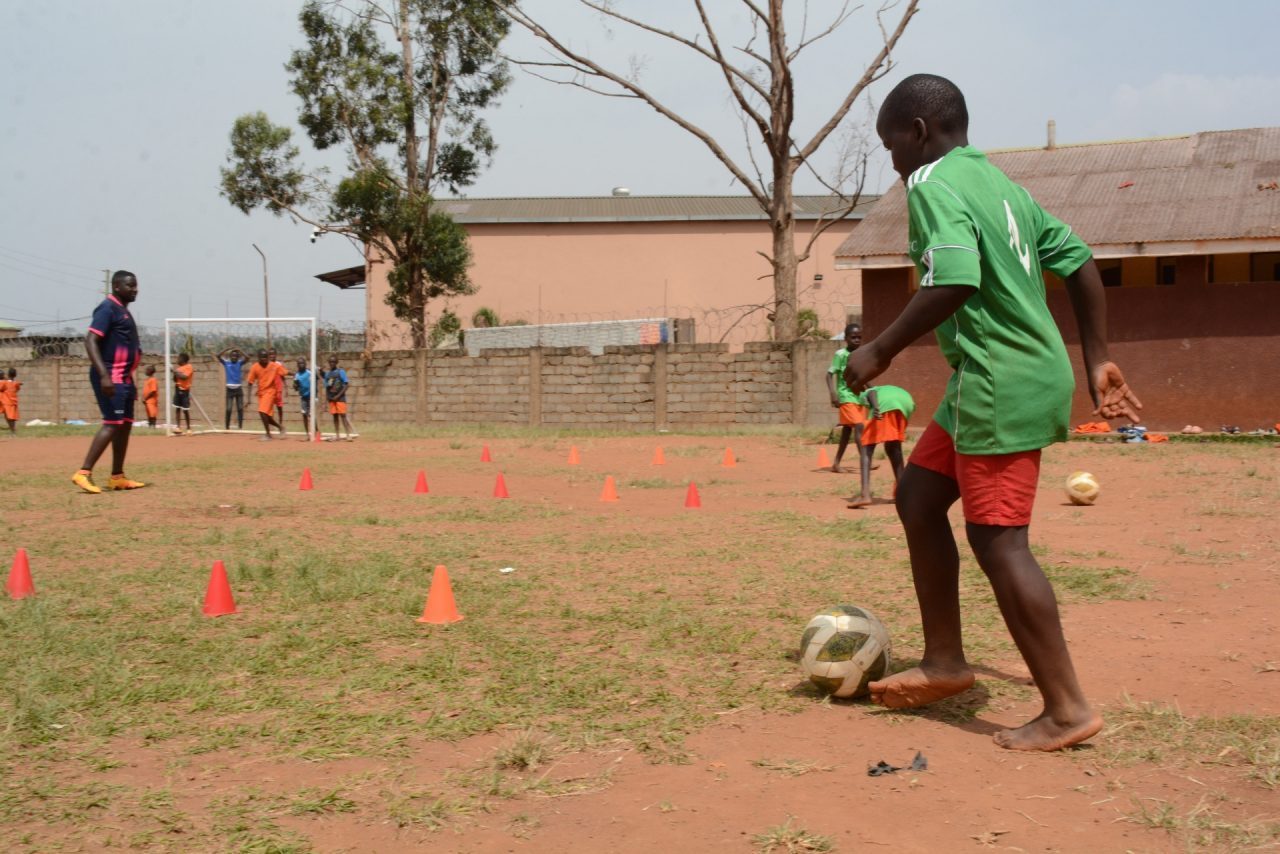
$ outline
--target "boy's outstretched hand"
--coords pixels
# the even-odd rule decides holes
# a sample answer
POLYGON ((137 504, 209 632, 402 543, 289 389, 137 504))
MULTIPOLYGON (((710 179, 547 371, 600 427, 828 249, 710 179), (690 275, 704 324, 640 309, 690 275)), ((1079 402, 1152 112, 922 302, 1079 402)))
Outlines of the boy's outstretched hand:
POLYGON ((1106 419, 1124 417, 1135 423, 1141 420, 1137 410, 1142 410, 1142 404, 1127 385, 1120 370, 1113 362, 1105 361, 1093 367, 1091 373, 1091 395, 1095 404, 1094 414, 1099 415, 1106 419))
POLYGON ((865 345, 850 353, 843 375, 846 384, 850 390, 857 394, 861 394, 866 388, 870 381, 886 371, 891 363, 891 359, 882 357, 878 348, 873 345, 865 345))

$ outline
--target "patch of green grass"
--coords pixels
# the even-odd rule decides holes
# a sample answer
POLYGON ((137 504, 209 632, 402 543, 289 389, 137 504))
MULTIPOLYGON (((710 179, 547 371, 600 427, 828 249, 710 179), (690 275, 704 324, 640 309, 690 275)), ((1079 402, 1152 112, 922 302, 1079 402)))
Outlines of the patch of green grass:
POLYGON ((782 825, 778 825, 752 837, 755 848, 763 854, 772 854, 772 852, 786 852, 786 854, 801 854, 805 852, 827 852, 835 850, 831 838, 812 833, 795 825, 794 817, 789 817, 782 825))
POLYGON ((625 484, 626 488, 641 489, 678 489, 685 488, 685 484, 680 482, 670 481, 664 478, 656 477, 652 478, 637 478, 629 480, 625 484))
POLYGON ((1138 578, 1133 571, 1120 567, 1093 567, 1081 565, 1053 563, 1045 563, 1042 568, 1060 596, 1067 601, 1135 600, 1149 598, 1148 585, 1138 578))
POLYGON ((1132 801, 1134 809, 1127 817, 1129 821, 1149 828, 1162 830, 1182 843, 1187 850, 1228 851, 1260 850, 1275 848, 1280 842, 1280 821, 1270 818, 1257 817, 1243 822, 1230 820, 1211 804, 1207 795, 1185 812, 1174 804, 1157 798, 1136 798, 1132 801))
POLYGON ((1106 713, 1107 727, 1099 744, 1105 760, 1118 764, 1145 762, 1160 764, 1186 764, 1197 763, 1239 768, 1244 779, 1273 790, 1280 787, 1280 716, 1233 715, 1218 717, 1189 717, 1173 707, 1127 700, 1123 705, 1106 713))
POLYGON ((288 813, 295 815, 317 815, 354 812, 357 807, 356 803, 343 795, 340 789, 321 790, 317 789, 305 789, 296 793, 288 807, 288 813))
POLYGON ((516 735, 497 750, 494 756, 494 764, 497 769, 502 770, 529 771, 538 768, 554 755, 554 742, 549 737, 531 730, 527 730, 516 735))

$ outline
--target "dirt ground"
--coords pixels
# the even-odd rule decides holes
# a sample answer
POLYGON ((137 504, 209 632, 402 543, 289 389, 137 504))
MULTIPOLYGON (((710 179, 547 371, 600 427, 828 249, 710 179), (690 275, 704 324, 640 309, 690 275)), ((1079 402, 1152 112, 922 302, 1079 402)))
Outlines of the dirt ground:
MULTIPOLYGON (((556 790, 488 800, 484 808, 432 827, 400 825, 365 809, 277 815, 276 822, 320 851, 767 851, 766 835, 803 827, 838 850, 1161 851, 1235 846, 1242 840, 1280 846, 1280 830, 1248 835, 1280 820, 1276 781, 1249 778, 1228 749, 1208 758, 1178 747, 1188 730, 1149 731, 1153 744, 1127 742, 1147 702, 1171 708, 1179 720, 1280 717, 1280 564, 1275 507, 1280 494, 1280 450, 1269 443, 1129 445, 1077 442, 1046 450, 1031 537, 1043 558, 1125 568, 1141 588, 1141 596, 1063 601, 1063 621, 1083 687, 1110 725, 1087 746, 1056 755, 1027 755, 998 749, 990 734, 1038 713, 1034 692, 1003 690, 1030 683, 1015 650, 984 654, 978 684, 951 714, 886 714, 862 703, 807 702, 797 711, 767 712, 748 706, 724 709, 683 743, 683 762, 659 762, 624 743, 560 753, 528 774, 558 781, 556 790), (1067 473, 1093 471, 1104 489, 1096 507, 1071 507, 1059 488, 1067 473), (920 751, 929 770, 870 777, 865 769, 880 760, 904 767, 920 751), (1197 838, 1208 816, 1231 832, 1197 838)), ((487 501, 500 470, 515 502, 557 510, 562 516, 517 518, 491 530, 490 538, 518 541, 551 527, 585 536, 598 529, 650 539, 694 535, 709 547, 750 544, 761 512, 818 520, 867 519, 905 556, 891 502, 851 512, 840 498, 855 488, 857 476, 820 471, 813 436, 380 438, 373 434, 352 443, 257 443, 244 436, 138 437, 129 472, 156 485, 137 493, 78 497, 67 480, 88 442, 84 436, 0 441, 5 475, 74 513, 78 526, 136 524, 178 513, 217 528, 216 509, 267 498, 286 524, 302 501, 293 478, 303 464, 316 474, 316 492, 338 493, 353 512, 410 492, 418 468, 428 471, 431 502, 453 497, 487 501), (179 489, 181 466, 195 463, 237 471, 200 496, 179 489), (622 500, 608 505, 597 500, 606 473, 617 477, 622 500), (685 483, 699 483, 702 510, 684 509, 685 483), (564 464, 570 444, 581 451, 581 466, 564 464), (665 467, 650 464, 657 444, 666 451, 665 467), (722 466, 723 448, 731 447, 738 465, 722 466), (489 446, 495 462, 479 463, 480 445, 489 446), (288 464, 262 464, 272 454, 288 464)), ((484 767, 512 734, 500 730, 455 741, 415 741, 408 759, 362 757, 307 762, 264 746, 202 753, 195 762, 174 763, 176 746, 123 732, 109 744, 113 768, 63 772, 76 780, 167 790, 194 825, 178 848, 213 850, 229 847, 200 820, 216 797, 251 783, 263 792, 342 789, 360 804, 362 786, 386 788, 388 764, 406 791, 484 767)), ((68 523, 45 510, 9 505, 1 550, 27 546, 36 565, 36 584, 79 569, 38 549, 68 523)), ((57 840, 72 850, 94 850, 129 838, 134 819, 115 812, 92 829, 46 821, 11 826, 12 839, 57 840)), ((890 623, 899 659, 919 655, 912 629, 890 623)), ((496 567, 450 565, 463 613, 469 576, 496 567)), ((801 613, 856 597, 847 590, 831 589, 827 601, 791 603, 801 613)), ((742 569, 710 561, 699 569, 711 580, 742 569)), ((765 687, 787 693, 801 680, 798 671, 765 687)), ((874 472, 878 495, 889 494, 889 465, 874 472)), ((825 850, 812 841, 793 841, 791 850, 825 850)), ((644 562, 643 548, 617 560, 644 562)), ((514 577, 529 571, 513 553, 514 577)))

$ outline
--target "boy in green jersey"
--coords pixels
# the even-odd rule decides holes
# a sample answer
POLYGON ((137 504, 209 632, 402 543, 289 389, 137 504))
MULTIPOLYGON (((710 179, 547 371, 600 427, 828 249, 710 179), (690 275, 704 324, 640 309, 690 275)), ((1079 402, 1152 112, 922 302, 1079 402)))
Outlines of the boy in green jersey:
POLYGON ((968 114, 962 93, 951 81, 933 75, 912 75, 893 88, 880 109, 876 129, 906 187, 909 222, 909 252, 920 274, 920 288, 902 312, 879 336, 850 355, 844 376, 853 392, 861 393, 909 343, 933 329, 953 373, 942 403, 914 449, 897 490, 896 505, 905 530, 926 643, 920 666, 869 684, 873 700, 890 708, 916 707, 967 690, 975 680, 962 648, 958 584, 958 551, 946 513, 958 498, 963 502, 968 542, 993 588, 1000 610, 1044 700, 1043 712, 1027 724, 995 734, 999 746, 1025 750, 1058 750, 1091 738, 1103 725, 1081 691, 1066 645, 1053 590, 1028 547, 1028 528, 1038 475, 1040 448, 1066 438, 1073 378, 1065 347, 1046 305, 1042 268, 1063 276, 1077 321, 1095 415, 1136 420, 1141 405, 1108 355, 1103 287, 1087 246, 967 143, 968 114))
POLYGON ((906 437, 907 424, 915 409, 914 400, 906 390, 896 386, 885 385, 870 387, 863 394, 869 410, 867 422, 864 426, 860 442, 861 478, 861 494, 847 505, 848 509, 859 509, 871 506, 873 502, 870 479, 875 449, 880 444, 884 444, 885 454, 891 465, 896 489, 904 468, 902 444, 906 437))
POLYGON ((861 397, 851 392, 845 381, 843 374, 850 353, 856 350, 861 343, 861 326, 855 322, 846 326, 844 333, 845 347, 836 352, 826 377, 826 381, 832 406, 838 410, 841 434, 837 451, 830 471, 840 473, 840 464, 852 435, 856 449, 860 447, 862 431, 865 420, 865 411, 861 397))

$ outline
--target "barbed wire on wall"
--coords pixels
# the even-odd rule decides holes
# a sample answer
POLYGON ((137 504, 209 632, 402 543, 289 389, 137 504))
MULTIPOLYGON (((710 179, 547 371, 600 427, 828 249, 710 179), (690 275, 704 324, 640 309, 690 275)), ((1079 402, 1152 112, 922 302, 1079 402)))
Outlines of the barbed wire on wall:
MULTIPOLYGON (((48 358, 84 356, 84 333, 68 328, 57 334, 20 336, 0 339, 0 363, 48 358)), ((227 328, 195 331, 184 344, 199 352, 215 353, 227 347, 238 347, 248 352, 265 345, 265 337, 236 328, 230 320, 227 328)), ((337 324, 324 324, 317 328, 317 347, 320 352, 361 352, 366 347, 364 323, 359 320, 337 324)), ((164 327, 139 327, 139 335, 143 353, 147 355, 160 355, 164 353, 164 327)), ((305 355, 309 350, 309 336, 275 336, 272 343, 282 355, 305 355)))

